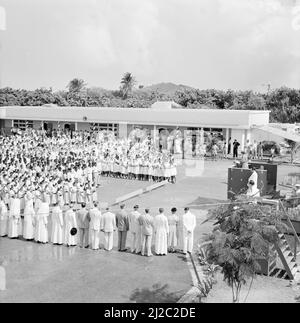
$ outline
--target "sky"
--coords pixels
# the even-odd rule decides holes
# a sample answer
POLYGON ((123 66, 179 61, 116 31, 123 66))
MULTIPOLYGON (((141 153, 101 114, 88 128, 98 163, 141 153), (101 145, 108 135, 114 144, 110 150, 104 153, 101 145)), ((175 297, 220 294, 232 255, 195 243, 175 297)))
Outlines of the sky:
POLYGON ((126 72, 131 72, 135 77, 138 85, 149 85, 162 82, 169 82, 187 85, 201 89, 215 88, 222 89, 265 91, 268 83, 273 88, 284 86, 300 88, 300 0, 0 0, 0 66, 1 86, 30 89, 42 87, 57 89, 65 89, 69 81, 75 77, 84 79, 88 85, 110 89, 119 89, 121 77, 126 72))

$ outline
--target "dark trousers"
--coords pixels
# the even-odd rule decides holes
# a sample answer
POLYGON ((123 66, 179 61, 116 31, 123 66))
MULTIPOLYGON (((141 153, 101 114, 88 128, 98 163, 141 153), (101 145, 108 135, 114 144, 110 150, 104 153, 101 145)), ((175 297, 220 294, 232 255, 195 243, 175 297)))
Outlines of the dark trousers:
POLYGON ((125 250, 126 246, 126 243, 127 231, 118 231, 118 248, 119 252, 121 249, 121 251, 125 250))
POLYGON ((233 149, 233 157, 237 157, 236 158, 238 157, 238 150, 237 149, 233 149))
POLYGON ((231 143, 230 145, 229 143, 228 148, 227 154, 229 155, 231 150, 231 143))

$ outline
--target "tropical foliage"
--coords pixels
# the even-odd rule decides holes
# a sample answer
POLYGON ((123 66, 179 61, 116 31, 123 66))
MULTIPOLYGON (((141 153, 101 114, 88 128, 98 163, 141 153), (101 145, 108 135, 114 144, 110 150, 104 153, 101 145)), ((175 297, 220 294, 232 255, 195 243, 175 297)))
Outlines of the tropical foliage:
POLYGON ((113 107, 136 108, 149 108, 155 101, 162 100, 160 101, 172 100, 180 104, 183 108, 194 109, 201 109, 208 108, 212 109, 270 110, 270 121, 288 123, 300 122, 300 89, 294 89, 283 87, 269 91, 268 93, 256 93, 252 91, 241 91, 208 89, 204 90, 189 88, 181 86, 178 91, 170 92, 165 92, 158 89, 148 91, 146 87, 134 88, 136 81, 134 76, 128 72, 123 75, 119 90, 105 90, 101 88, 88 88, 84 80, 76 78, 70 81, 67 87, 68 91, 59 91, 55 92, 51 89, 47 89, 43 88, 32 91, 21 89, 4 88, 0 89, 0 106, 8 106, 17 105, 22 106, 31 105, 56 104, 62 106, 100 106, 113 107))
POLYGON ((84 80, 76 78, 72 79, 67 86, 69 92, 76 92, 76 93, 80 92, 85 89, 86 84, 84 80))
POLYGON ((134 86, 136 82, 136 81, 132 74, 128 72, 124 74, 121 80, 121 84, 120 91, 122 95, 123 99, 127 99, 130 93, 131 93, 134 86))
POLYGON ((278 231, 286 230, 286 226, 281 223, 281 213, 273 208, 254 203, 247 199, 241 197, 229 204, 221 206, 211 211, 208 219, 216 219, 214 231, 206 238, 210 242, 207 246, 206 252, 208 261, 213 264, 218 265, 222 268, 223 277, 225 282, 231 287, 233 299, 233 302, 239 302, 239 298, 242 285, 246 284, 247 280, 252 277, 253 279, 260 268, 259 260, 267 257, 270 243, 275 243, 278 239, 278 231))

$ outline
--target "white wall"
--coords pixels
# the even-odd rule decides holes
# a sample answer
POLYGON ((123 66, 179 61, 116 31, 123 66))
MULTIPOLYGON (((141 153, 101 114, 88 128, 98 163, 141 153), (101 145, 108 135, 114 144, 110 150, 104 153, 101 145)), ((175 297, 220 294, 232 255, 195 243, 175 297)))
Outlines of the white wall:
POLYGON ((126 122, 126 124, 122 123, 123 124, 119 124, 118 134, 119 138, 127 138, 128 136, 128 126, 126 122))

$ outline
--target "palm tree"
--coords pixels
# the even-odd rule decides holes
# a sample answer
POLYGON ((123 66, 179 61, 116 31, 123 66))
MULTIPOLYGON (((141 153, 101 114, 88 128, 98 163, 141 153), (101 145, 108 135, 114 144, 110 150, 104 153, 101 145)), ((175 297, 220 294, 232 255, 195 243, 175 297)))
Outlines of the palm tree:
POLYGON ((82 79, 74 78, 68 83, 67 87, 69 90, 69 92, 81 92, 84 88, 86 85, 85 81, 82 79))
POLYGON ((131 92, 133 88, 134 84, 135 86, 136 81, 134 77, 131 73, 127 72, 123 75, 123 76, 121 80, 121 85, 120 90, 122 94, 123 99, 126 99, 131 92))

